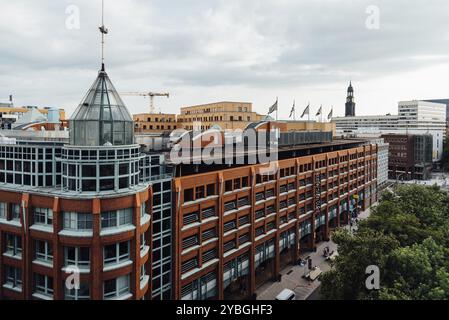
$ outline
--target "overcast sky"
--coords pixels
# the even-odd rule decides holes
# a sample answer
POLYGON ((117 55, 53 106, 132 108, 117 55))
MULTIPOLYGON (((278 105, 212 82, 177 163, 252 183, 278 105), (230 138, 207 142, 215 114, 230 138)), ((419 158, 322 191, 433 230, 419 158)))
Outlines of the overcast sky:
MULTIPOLYGON (((264 114, 278 96, 281 117, 287 118, 294 98, 299 113, 310 100, 313 112, 322 104, 326 113, 334 105, 334 116, 343 115, 346 92, 349 81, 353 81, 358 115, 396 113, 398 100, 449 98, 449 1, 445 0, 356 0, 275 0, 106 0, 105 23, 110 32, 106 40, 106 69, 118 91, 169 91, 171 98, 155 98, 156 105, 163 112, 177 113, 182 106, 226 100, 253 102, 254 111, 264 114), (379 10, 379 28, 376 28, 376 6, 379 10)), ((16 105, 63 106, 70 115, 94 80, 100 65, 101 49, 100 44, 101 0, 16 0, 0 0, 0 101, 5 101, 13 93, 16 105)), ((139 97, 122 97, 132 113, 147 112, 149 100, 139 97)))

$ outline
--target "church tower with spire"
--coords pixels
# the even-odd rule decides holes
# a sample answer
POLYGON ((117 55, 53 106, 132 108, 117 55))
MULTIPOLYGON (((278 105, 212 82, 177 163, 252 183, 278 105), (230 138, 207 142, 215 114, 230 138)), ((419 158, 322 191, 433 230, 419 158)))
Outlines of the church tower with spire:
POLYGON ((347 90, 347 96, 345 106, 345 115, 346 117, 355 116, 355 105, 356 105, 354 101, 354 90, 352 86, 352 82, 351 81, 347 90))

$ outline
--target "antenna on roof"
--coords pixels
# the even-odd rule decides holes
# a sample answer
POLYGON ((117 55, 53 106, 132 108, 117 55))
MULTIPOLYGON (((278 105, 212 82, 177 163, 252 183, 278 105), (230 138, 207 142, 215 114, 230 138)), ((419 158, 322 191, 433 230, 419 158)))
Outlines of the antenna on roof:
POLYGON ((102 42, 101 40, 102 48, 102 71, 105 71, 104 62, 104 37, 107 33, 108 35, 108 30, 104 25, 104 0, 102 0, 102 24, 99 28, 100 31, 102 35, 102 42))

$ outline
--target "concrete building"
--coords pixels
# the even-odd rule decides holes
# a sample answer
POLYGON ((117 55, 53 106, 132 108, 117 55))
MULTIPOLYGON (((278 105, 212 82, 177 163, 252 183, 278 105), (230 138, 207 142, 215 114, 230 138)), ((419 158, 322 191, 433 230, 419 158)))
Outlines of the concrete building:
POLYGON ((430 134, 424 135, 400 134, 389 134, 381 136, 389 145, 389 153, 388 157, 389 161, 389 179, 406 180, 414 179, 421 180, 429 179, 432 169, 432 137, 430 134))
POLYGON ((249 123, 258 121, 263 119, 265 117, 252 111, 252 104, 243 102, 218 102, 208 104, 185 107, 181 107, 181 113, 177 118, 179 126, 177 127, 189 130, 194 130, 197 122, 199 126, 198 130, 205 130, 210 129, 213 125, 217 125, 224 129, 244 129, 249 123))
POLYGON ((178 128, 178 122, 177 124, 176 114, 165 114, 161 113, 157 114, 144 113, 140 114, 134 114, 133 116, 135 132, 138 133, 146 133, 163 134, 167 134, 174 130, 178 128))
POLYGON ((449 133, 449 99, 427 99, 423 101, 426 101, 436 103, 445 104, 446 106, 446 121, 447 133, 449 133))
POLYGON ((416 100, 412 101, 401 101, 398 105, 398 115, 372 116, 342 117, 337 117, 332 119, 336 126, 337 135, 357 134, 375 134, 379 135, 392 133, 401 134, 414 134, 418 135, 427 134, 432 134, 433 144, 432 158, 434 162, 440 162, 442 155, 446 129, 446 106, 445 104, 416 100))

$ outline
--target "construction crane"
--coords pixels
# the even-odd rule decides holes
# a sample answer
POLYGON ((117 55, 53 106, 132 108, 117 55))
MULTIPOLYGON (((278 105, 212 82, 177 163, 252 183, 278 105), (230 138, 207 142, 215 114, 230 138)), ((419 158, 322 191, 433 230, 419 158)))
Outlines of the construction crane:
POLYGON ((129 96, 140 96, 149 97, 150 99, 149 112, 153 114, 154 112, 155 114, 154 101, 154 97, 165 96, 168 98, 169 98, 169 93, 165 93, 147 92, 122 92, 124 93, 120 93, 120 95, 129 96))

